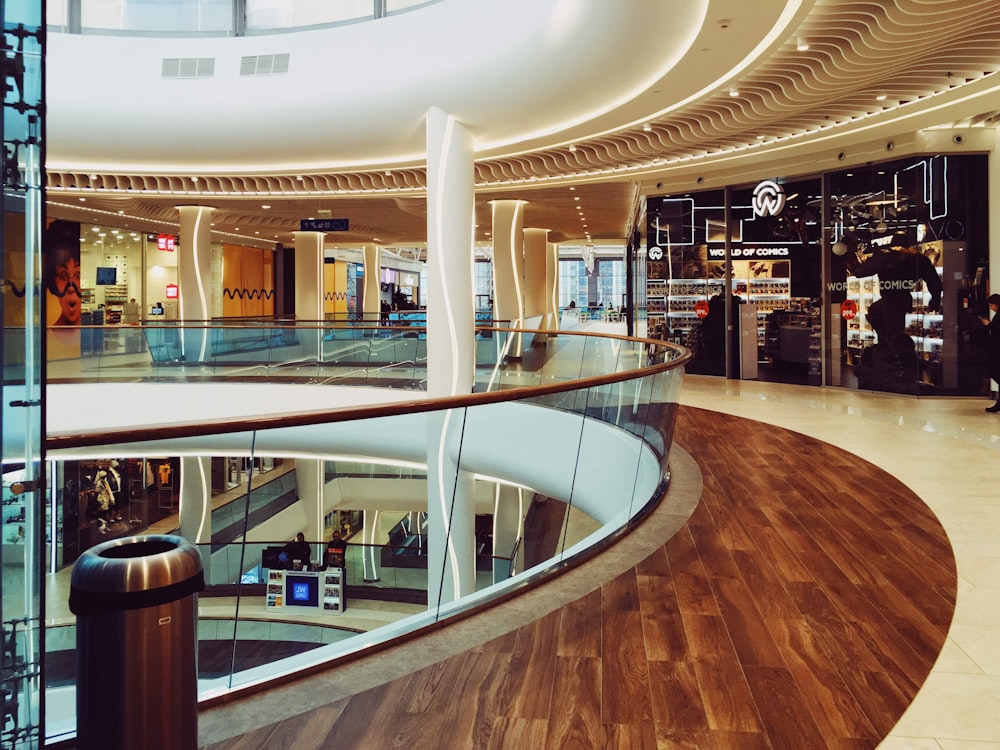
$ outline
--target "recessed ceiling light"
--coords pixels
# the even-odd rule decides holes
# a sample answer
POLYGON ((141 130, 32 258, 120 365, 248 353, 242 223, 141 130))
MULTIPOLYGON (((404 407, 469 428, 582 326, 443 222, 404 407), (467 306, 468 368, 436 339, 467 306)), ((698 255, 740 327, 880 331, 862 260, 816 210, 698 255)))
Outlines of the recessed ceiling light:
POLYGON ((652 128, 651 124, 647 123, 643 125, 643 129, 645 132, 649 132, 653 129, 652 128))
POLYGON ((880 94, 876 96, 876 100, 879 101, 885 101, 888 97, 884 94, 880 94))
POLYGON ((574 145, 572 145, 569 147, 569 151, 571 152, 575 152, 577 149, 578 148, 574 145))
POLYGON ((729 89, 729 96, 732 97, 737 97, 741 94, 740 93, 738 89, 734 87, 733 87, 729 89))
POLYGON ((264 204, 260 207, 263 209, 270 209, 271 207, 271 206, 267 204, 264 204))
POLYGON ((797 42, 797 47, 796 47, 798 51, 807 51, 810 47, 809 43, 806 39, 800 38, 797 42))

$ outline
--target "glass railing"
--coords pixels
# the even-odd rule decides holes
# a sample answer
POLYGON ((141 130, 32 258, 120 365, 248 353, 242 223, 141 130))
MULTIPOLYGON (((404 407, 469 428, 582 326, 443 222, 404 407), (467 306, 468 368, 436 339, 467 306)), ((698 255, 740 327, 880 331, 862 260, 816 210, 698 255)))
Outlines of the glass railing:
MULTIPOLYGON (((359 505, 365 521, 348 543, 342 592, 296 604, 282 594, 281 544, 270 530, 302 528, 306 520, 353 507, 338 487, 320 491, 317 498, 300 497, 268 516, 250 517, 285 496, 290 480, 246 487, 248 496, 219 508, 206 530, 178 516, 161 521, 200 547, 209 588, 199 598, 201 645, 199 696, 202 701, 225 700, 307 668, 331 665, 401 636, 436 627, 444 619, 483 606, 595 552, 627 530, 663 495, 669 478, 668 460, 686 350, 663 342, 564 332, 514 359, 504 354, 503 341, 516 331, 494 330, 476 345, 492 347, 487 364, 477 367, 476 393, 444 399, 427 398, 265 418, 242 417, 220 422, 135 427, 102 434, 49 435, 47 445, 50 463, 83 451, 127 461, 139 456, 227 456, 252 466, 264 457, 315 463, 315 475, 328 478, 332 464, 356 470, 353 458, 394 468, 368 476, 332 479, 414 485, 416 495, 359 505), (403 514, 416 512, 420 520, 400 525, 408 533, 385 539, 403 514), (493 523, 485 537, 475 519, 486 512, 493 523), (398 465, 410 467, 396 479, 382 479, 398 465), (213 539, 217 524, 224 525, 229 539, 213 539)), ((383 383, 371 370, 400 368, 417 382, 425 381, 425 353, 391 330, 341 340, 335 327, 294 327, 278 346, 273 325, 253 332, 268 353, 306 339, 362 347, 333 362, 323 346, 302 359, 308 366, 280 369, 306 384, 320 381, 311 369, 323 369, 332 383, 341 369, 359 374, 356 383, 383 383)), ((142 357, 124 353, 114 369, 104 354, 102 367, 88 368, 91 357, 77 360, 78 373, 68 382, 114 382, 106 370, 120 370, 156 389, 162 370, 147 349, 142 357)), ((46 734, 51 740, 73 735, 75 687, 62 671, 49 673, 46 734)), ((186 358, 171 365, 174 380, 228 379, 249 365, 186 358)), ((50 664, 62 663, 74 618, 57 592, 50 592, 47 618, 53 629, 50 664)), ((209 326, 172 330, 190 340, 191 333, 215 347, 209 326)), ((325 536, 311 539, 313 565, 321 562, 325 536)), ((233 399, 247 411, 238 389, 261 385, 233 383, 233 399)), ((269 358, 257 378, 274 373, 276 357, 269 358)), ((134 332, 148 342, 149 327, 134 332)))
MULTIPOLYGON (((360 321, 336 321, 320 323, 215 321, 203 323, 151 322, 133 326, 49 327, 49 336, 58 343, 48 364, 48 382, 92 382, 137 381, 183 382, 221 380, 281 381, 417 389, 426 389, 426 329, 419 325, 382 324, 360 321)), ((478 328, 475 339, 477 382, 491 382, 494 367, 509 357, 508 328, 496 323, 478 328)), ((17 367, 16 357, 4 364, 12 375, 17 367)))

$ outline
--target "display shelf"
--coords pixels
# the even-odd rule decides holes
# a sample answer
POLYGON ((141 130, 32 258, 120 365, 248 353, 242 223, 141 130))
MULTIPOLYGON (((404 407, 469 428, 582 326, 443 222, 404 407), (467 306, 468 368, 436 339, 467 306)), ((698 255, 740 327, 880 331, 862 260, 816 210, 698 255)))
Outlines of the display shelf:
MULTIPOLYGON (((939 360, 944 343, 943 334, 943 313, 926 311, 930 296, 923 281, 917 281, 918 288, 912 291, 913 311, 905 314, 906 334, 910 336, 926 360, 934 361, 939 360)), ((857 354, 877 342, 877 337, 868 320, 869 309, 880 297, 877 276, 859 278, 847 277, 847 298, 857 304, 859 310, 847 329, 847 346, 857 354)), ((941 248, 934 248, 938 243, 927 243, 940 258, 941 248)), ((944 269, 939 265, 936 269, 939 276, 943 276, 944 269)))
POLYGON ((324 572, 323 581, 323 593, 322 600, 324 613, 329 614, 341 614, 344 610, 344 569, 340 568, 329 568, 324 572))
POLYGON ((108 285, 104 287, 104 304, 118 304, 126 302, 128 297, 128 289, 126 284, 117 284, 115 285, 108 285))

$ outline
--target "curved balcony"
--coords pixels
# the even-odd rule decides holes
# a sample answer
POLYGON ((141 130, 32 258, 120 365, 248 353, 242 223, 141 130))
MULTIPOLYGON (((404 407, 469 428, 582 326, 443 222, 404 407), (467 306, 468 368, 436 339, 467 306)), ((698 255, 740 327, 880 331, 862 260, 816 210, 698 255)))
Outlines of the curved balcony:
MULTIPOLYGON (((199 700, 204 707, 361 655, 440 626, 442 622, 506 598, 600 551, 624 534, 663 497, 669 481, 669 457, 686 349, 662 342, 609 335, 478 327, 474 393, 444 399, 427 397, 423 328, 337 324, 208 324, 79 329, 82 357, 50 362, 48 461, 165 456, 240 458, 247 467, 281 460, 287 472, 309 460, 323 469, 317 493, 322 503, 297 497, 295 483, 279 472, 253 477, 196 514, 168 515, 139 533, 181 532, 202 549, 208 589, 200 597, 199 700), (387 540, 353 536, 348 546, 345 611, 323 612, 322 600, 312 610, 273 605, 264 550, 285 543, 306 519, 355 505, 401 520, 387 540), (122 405, 122 424, 93 429, 79 403, 92 403, 98 393, 122 405), (493 516, 487 544, 476 535, 476 516, 493 516), (376 501, 375 481, 407 492, 376 501)), ((46 709, 50 741, 75 732, 75 679, 67 656, 75 634, 65 602, 50 593, 46 709)), ((308 539, 315 550, 325 539, 308 539)))

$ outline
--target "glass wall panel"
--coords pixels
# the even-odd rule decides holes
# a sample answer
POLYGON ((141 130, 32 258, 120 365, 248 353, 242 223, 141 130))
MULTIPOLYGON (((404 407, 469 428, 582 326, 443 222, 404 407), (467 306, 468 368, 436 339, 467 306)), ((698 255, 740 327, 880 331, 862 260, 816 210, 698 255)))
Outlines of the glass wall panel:
POLYGON ((102 32, 113 31, 162 34, 191 33, 226 34, 232 32, 233 10, 233 0, 87 0, 81 3, 81 25, 85 32, 102 32))
POLYGON ((374 0, 247 0, 246 5, 247 31, 273 30, 343 22, 374 17, 374 0))
POLYGON ((842 171, 830 175, 829 215, 832 275, 827 285, 839 360, 828 364, 843 386, 917 395, 989 395, 985 364, 985 331, 979 319, 988 317, 987 294, 988 265, 987 156, 938 155, 921 158, 917 157, 842 171))
POLYGON ((2 393, 2 525, 0 529, 0 627, 3 647, 0 662, 0 695, 3 704, 0 719, 0 746, 17 750, 40 747, 44 712, 43 679, 44 610, 42 592, 43 575, 56 523, 48 523, 42 451, 42 388, 44 383, 40 259, 44 177, 41 164, 43 49, 40 2, 8 2, 0 5, 3 10, 4 58, 2 136, 2 196, 0 200, 0 224, 2 228, 2 298, 3 334, 0 343, 3 364, 2 393))

